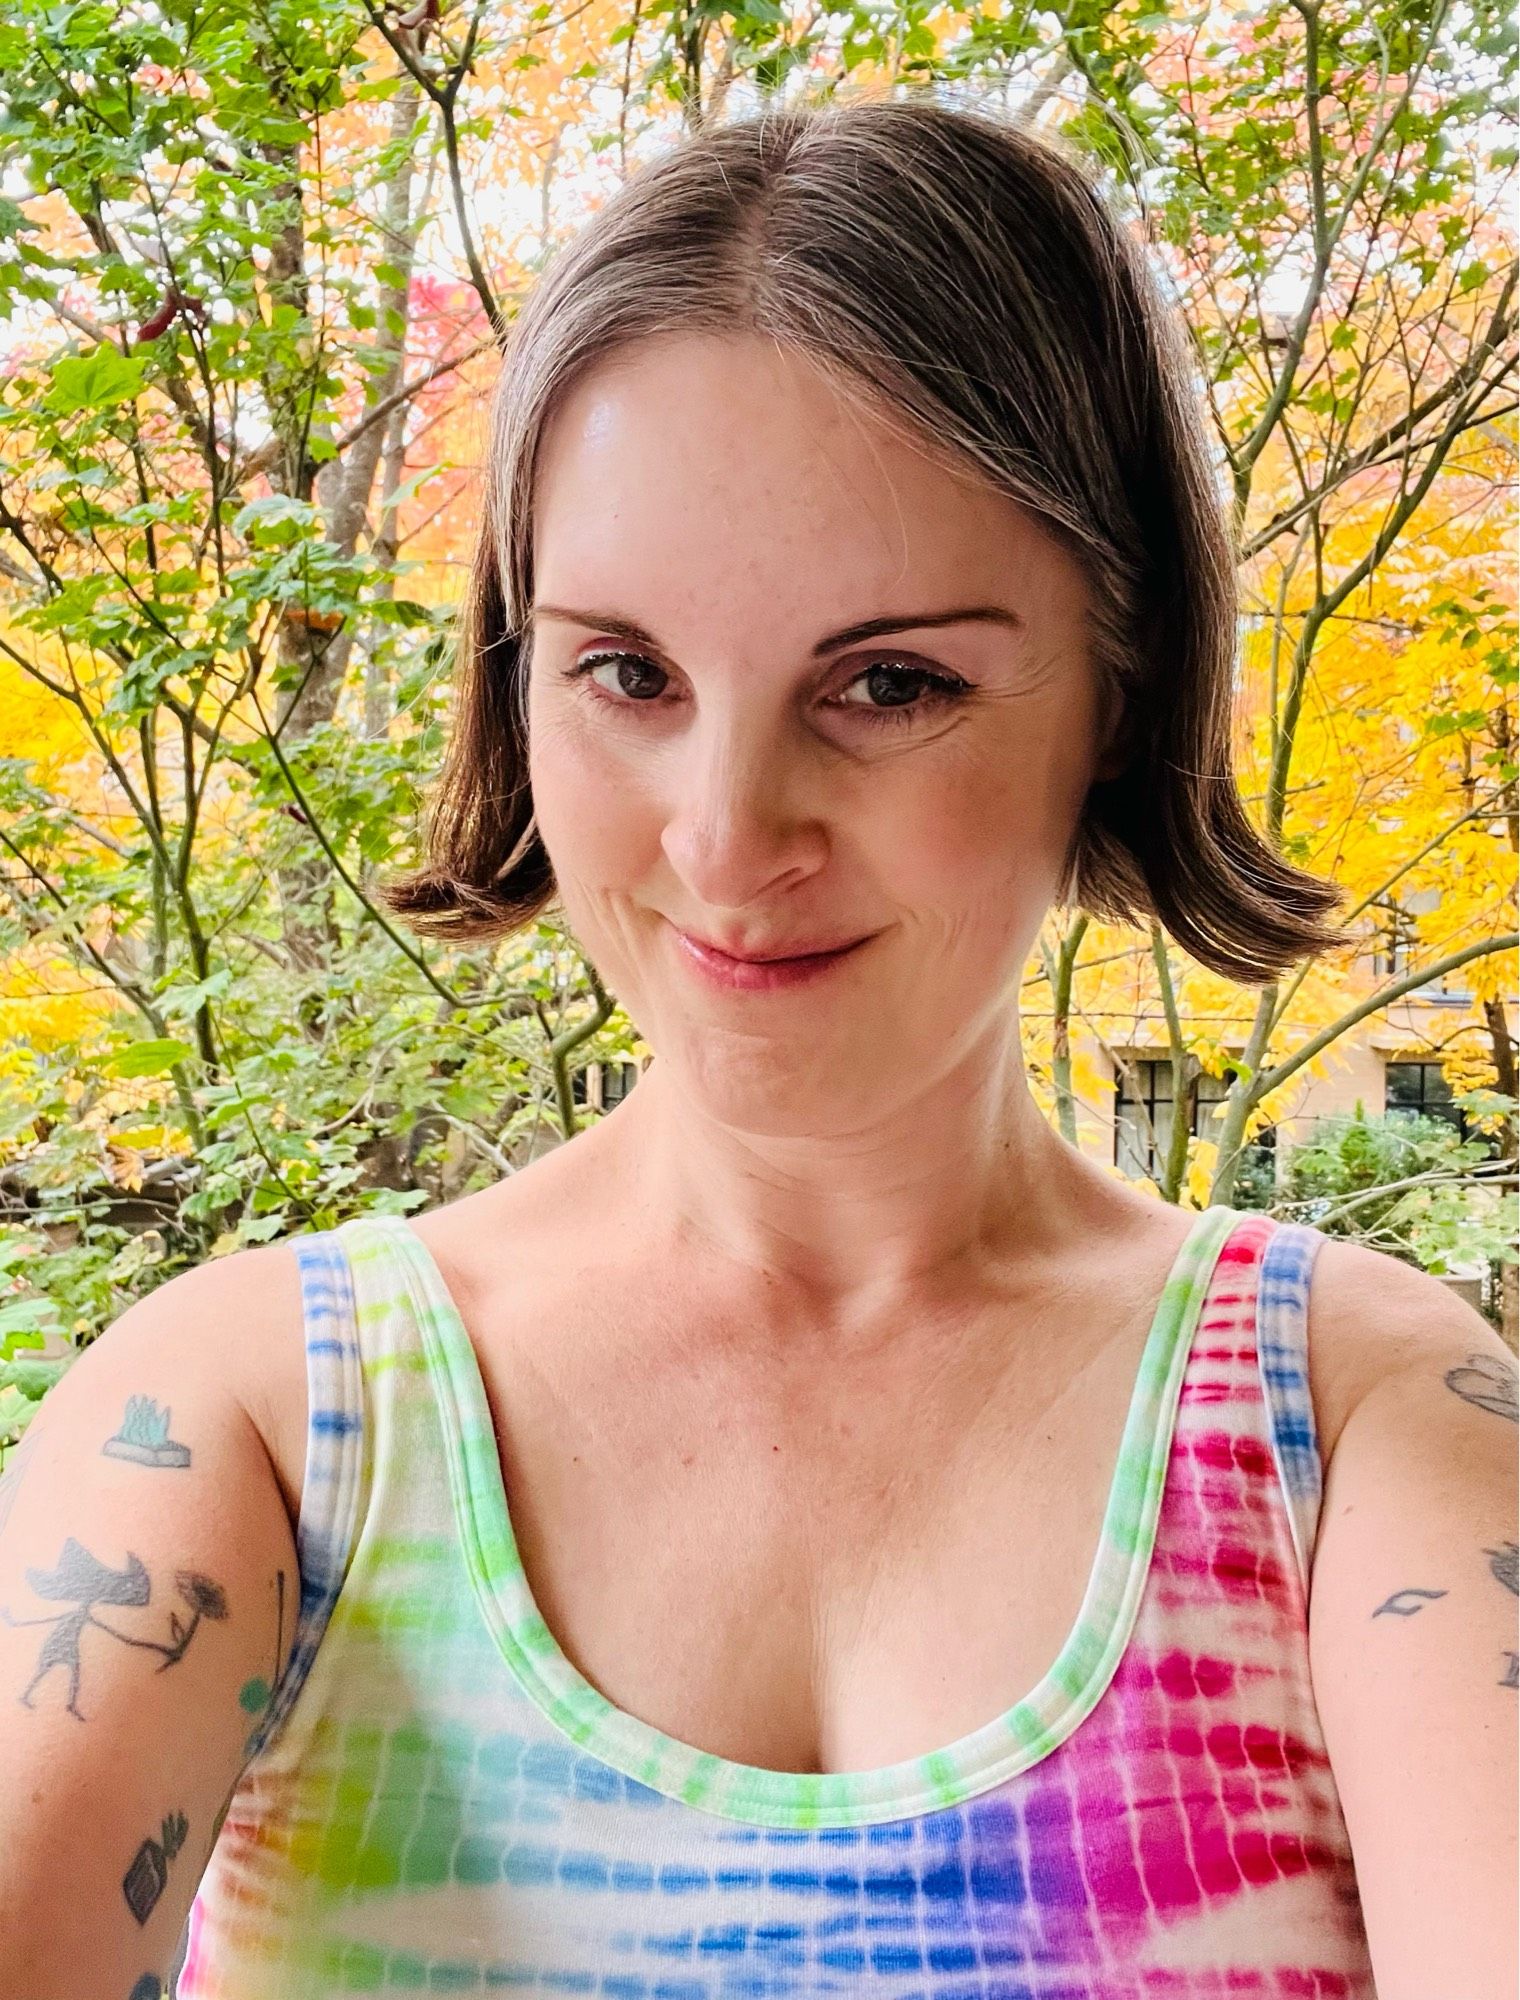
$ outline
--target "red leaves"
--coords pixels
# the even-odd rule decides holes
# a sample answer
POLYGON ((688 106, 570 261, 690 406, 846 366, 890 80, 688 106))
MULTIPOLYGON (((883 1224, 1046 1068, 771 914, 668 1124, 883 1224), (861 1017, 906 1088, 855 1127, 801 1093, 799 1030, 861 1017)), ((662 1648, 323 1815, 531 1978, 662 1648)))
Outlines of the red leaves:
POLYGON ((167 331, 179 315, 193 316, 199 323, 204 323, 207 309, 200 299, 183 293, 178 286, 171 285, 165 290, 161 304, 139 329, 134 346, 158 338, 167 331))

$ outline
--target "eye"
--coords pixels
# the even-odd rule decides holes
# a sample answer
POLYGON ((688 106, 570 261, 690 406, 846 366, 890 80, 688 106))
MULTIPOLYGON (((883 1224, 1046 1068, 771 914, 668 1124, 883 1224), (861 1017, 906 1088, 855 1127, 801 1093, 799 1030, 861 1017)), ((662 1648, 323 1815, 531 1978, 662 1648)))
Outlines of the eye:
MULTIPOLYGON (((855 712, 871 726, 907 724, 966 697, 971 687, 959 677, 943 674, 911 660, 882 659, 857 672, 846 685, 848 689, 865 682, 880 700, 857 701, 838 698, 830 705, 855 712)), ((585 656, 564 671, 566 680, 586 679, 596 699, 624 708, 640 705, 656 706, 661 687, 650 685, 653 677, 662 683, 668 678, 663 669, 640 655, 608 651, 585 656), (618 692, 594 677, 598 671, 611 668, 618 692)))
POLYGON ((865 718, 873 724, 910 722, 931 711, 960 700, 969 692, 969 684, 956 677, 939 673, 914 662, 889 660, 874 663, 856 675, 847 685, 852 687, 860 682, 872 682, 872 693, 888 695, 887 705, 841 701, 839 706, 861 710, 865 718), (919 699, 913 699, 912 689, 915 682, 926 690, 919 699), (904 697, 904 683, 909 691, 904 697))
MULTIPOLYGON (((629 705, 601 683, 590 678, 596 670, 609 666, 615 668, 617 680, 623 694, 631 694, 628 681, 646 681, 651 676, 665 677, 662 670, 641 656, 620 652, 602 652, 585 656, 565 670, 565 678, 572 680, 587 678, 597 697, 621 705, 629 705)), ((633 701, 646 702, 653 698, 647 691, 632 696, 633 701)))

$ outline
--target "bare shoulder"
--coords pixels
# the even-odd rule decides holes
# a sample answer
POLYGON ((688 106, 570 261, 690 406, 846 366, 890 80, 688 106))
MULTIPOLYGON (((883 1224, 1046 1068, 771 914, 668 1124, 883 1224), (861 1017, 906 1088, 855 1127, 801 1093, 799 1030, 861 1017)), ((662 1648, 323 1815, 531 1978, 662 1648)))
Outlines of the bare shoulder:
POLYGON ((304 1471, 307 1416, 306 1366, 300 1273, 292 1243, 281 1241, 212 1258, 175 1276, 127 1308, 81 1357, 78 1366, 85 1366, 95 1348, 121 1354, 132 1342, 172 1346, 176 1368, 215 1377, 236 1399, 262 1441, 276 1475, 294 1532, 304 1471))
POLYGON ((1316 1255, 1309 1295, 1307 1342, 1310 1380, 1322 1459, 1328 1467, 1351 1414, 1378 1388, 1400 1377, 1456 1374, 1455 1395, 1484 1393, 1476 1377, 1510 1385, 1506 1394, 1513 1410, 1515 1358, 1486 1319, 1437 1278, 1393 1256, 1349 1241, 1327 1236, 1316 1255))

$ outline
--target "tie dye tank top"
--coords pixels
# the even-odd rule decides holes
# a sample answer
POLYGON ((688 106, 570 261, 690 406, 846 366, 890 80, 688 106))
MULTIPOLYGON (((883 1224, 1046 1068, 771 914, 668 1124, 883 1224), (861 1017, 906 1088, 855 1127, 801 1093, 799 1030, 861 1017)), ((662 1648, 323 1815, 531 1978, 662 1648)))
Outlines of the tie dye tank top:
POLYGON ((1306 1592, 1322 1482, 1305 1366, 1306 1304, 1319 1231, 1218 1205, 1201 1213, 1176 1258, 1143 1348, 1098 1546, 1078 1618, 1043 1679, 1003 1714, 940 1750, 882 1768, 838 1774, 781 1773, 701 1752, 609 1703, 572 1665, 539 1614, 514 1543, 494 1429, 474 1350, 430 1254, 405 1219, 366 1217, 296 1240, 304 1284, 311 1420, 297 1543, 303 1592, 291 1658, 259 1729, 181 1939, 180 2000, 292 2000, 423 1991, 615 1996, 615 2000, 737 2000, 834 1995, 894 2000, 1197 2000, 1205 1996, 1375 1997, 1348 1838, 1310 1687, 1306 1592))

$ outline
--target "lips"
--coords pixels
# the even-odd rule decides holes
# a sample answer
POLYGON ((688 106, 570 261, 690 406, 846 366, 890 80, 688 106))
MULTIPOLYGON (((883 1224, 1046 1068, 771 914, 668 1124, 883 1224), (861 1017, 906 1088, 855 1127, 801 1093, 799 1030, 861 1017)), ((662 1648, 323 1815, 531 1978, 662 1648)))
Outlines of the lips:
POLYGON ((826 941, 801 941, 775 946, 740 948, 683 931, 682 935, 702 948, 742 963, 760 964, 827 956, 850 948, 864 940, 863 934, 826 941))

